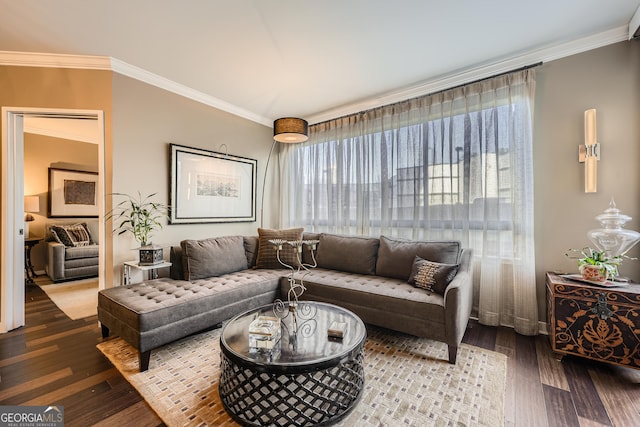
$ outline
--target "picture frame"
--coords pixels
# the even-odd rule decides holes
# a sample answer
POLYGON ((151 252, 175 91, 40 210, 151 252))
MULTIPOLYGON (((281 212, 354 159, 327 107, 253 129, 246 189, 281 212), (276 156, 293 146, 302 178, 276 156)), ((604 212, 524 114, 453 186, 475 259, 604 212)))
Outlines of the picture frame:
POLYGON ((255 222, 256 218, 256 182, 257 160, 171 143, 170 147, 171 155, 170 224, 203 223, 255 222))
POLYGON ((49 183, 47 216, 50 218, 89 218, 98 217, 98 173, 85 171, 55 168, 48 168, 48 179, 49 183))

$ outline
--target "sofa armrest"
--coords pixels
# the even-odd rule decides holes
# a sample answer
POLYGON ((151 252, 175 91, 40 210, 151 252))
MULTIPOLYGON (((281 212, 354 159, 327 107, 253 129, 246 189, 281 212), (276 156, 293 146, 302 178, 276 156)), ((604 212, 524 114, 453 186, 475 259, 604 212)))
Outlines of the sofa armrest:
POLYGON ((448 345, 457 347, 461 341, 466 329, 471 313, 473 298, 473 278, 471 261, 472 249, 464 249, 461 255, 461 260, 459 269, 454 279, 448 286, 444 296, 445 302, 445 325, 447 341, 448 345))
POLYGON ((47 273, 51 279, 55 281, 60 280, 65 278, 65 271, 64 267, 65 257, 65 251, 66 247, 62 244, 57 242, 47 242, 47 273))

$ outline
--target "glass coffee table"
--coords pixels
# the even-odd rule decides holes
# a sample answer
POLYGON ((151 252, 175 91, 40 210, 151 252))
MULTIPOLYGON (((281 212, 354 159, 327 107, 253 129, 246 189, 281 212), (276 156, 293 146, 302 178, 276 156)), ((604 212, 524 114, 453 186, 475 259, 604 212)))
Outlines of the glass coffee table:
POLYGON ((293 325, 293 316, 286 302, 280 308, 284 309, 278 317, 286 316, 281 321, 281 339, 271 350, 249 348, 249 325, 259 316, 274 316, 273 304, 252 310, 235 317, 226 324, 220 336, 221 360, 221 373, 219 387, 220 398, 227 412, 240 424, 252 426, 273 425, 277 426, 294 425, 298 426, 332 424, 349 413, 360 399, 364 385, 364 345, 366 338, 366 330, 363 321, 350 311, 334 305, 319 302, 299 301, 296 312, 297 328, 293 325), (341 339, 328 337, 328 330, 334 321, 345 323, 344 335, 341 339))

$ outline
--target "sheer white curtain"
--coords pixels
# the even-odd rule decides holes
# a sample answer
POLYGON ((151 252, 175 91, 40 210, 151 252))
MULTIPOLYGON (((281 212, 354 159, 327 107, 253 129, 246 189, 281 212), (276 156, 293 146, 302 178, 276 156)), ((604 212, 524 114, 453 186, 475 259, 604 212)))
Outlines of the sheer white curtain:
POLYGON ((532 125, 535 72, 530 68, 439 93, 398 103, 311 126, 309 142, 297 145, 282 145, 281 197, 282 226, 303 226, 307 231, 378 236, 382 234, 417 239, 456 239, 474 250, 474 309, 483 324, 513 326, 519 333, 533 335, 538 329, 535 277, 533 213, 532 125))

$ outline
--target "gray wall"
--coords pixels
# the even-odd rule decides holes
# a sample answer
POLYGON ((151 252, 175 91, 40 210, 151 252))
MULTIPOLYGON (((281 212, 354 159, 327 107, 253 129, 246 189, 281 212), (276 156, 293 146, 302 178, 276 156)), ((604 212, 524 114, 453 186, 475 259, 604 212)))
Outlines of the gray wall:
MULTIPOLYGON (((113 82, 113 180, 111 192, 134 194, 138 191, 145 195, 157 192, 157 201, 169 204, 170 164, 169 144, 174 143, 214 151, 221 151, 221 145, 226 144, 229 154, 257 159, 258 165, 256 206, 258 222, 214 224, 181 224, 167 225, 152 237, 153 243, 164 246, 166 259, 169 254, 169 246, 178 244, 182 239, 199 239, 224 235, 257 235, 259 220, 261 186, 266 161, 272 141, 272 132, 270 128, 114 73, 113 82)), ((120 278, 122 262, 136 259, 136 241, 128 234, 114 237, 113 259, 115 283, 120 278)), ((273 215, 265 216, 265 227, 273 220, 273 215)))
MULTIPOLYGON (((563 255, 568 248, 581 248, 590 244, 586 232, 600 226, 594 217, 605 210, 613 196, 621 212, 634 217, 625 227, 640 231, 640 174, 638 166, 640 159, 640 40, 615 44, 544 64, 537 69, 537 78, 534 133, 535 213, 536 263, 540 321, 546 318, 544 275, 545 271, 577 272, 577 264, 563 255), (602 143, 601 152, 602 158, 598 165, 598 193, 584 194, 583 165, 577 162, 578 145, 584 142, 584 110, 596 107, 598 140, 602 143)), ((640 261, 625 261, 620 272, 640 282, 640 261)), ((637 246, 629 254, 636 257, 640 252, 637 246)))

